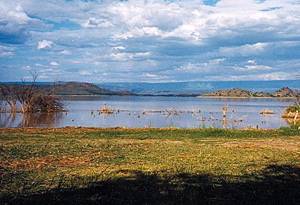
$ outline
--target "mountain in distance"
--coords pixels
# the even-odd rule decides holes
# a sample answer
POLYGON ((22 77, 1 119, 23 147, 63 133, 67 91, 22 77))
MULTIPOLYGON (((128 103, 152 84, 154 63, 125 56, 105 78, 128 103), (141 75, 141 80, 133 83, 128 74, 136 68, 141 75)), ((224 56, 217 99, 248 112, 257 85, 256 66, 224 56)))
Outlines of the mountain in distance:
MULTIPOLYGON (((97 95, 129 95, 152 96, 197 96, 244 97, 291 97, 292 90, 300 90, 300 80, 295 80, 291 81, 245 81, 223 82, 183 82, 161 83, 105 83, 97 84, 81 82, 59 82, 55 83, 45 82, 37 82, 36 86, 47 91, 53 90, 55 95, 71 96, 72 95, 90 96, 97 95)), ((9 86, 13 86, 18 89, 22 89, 22 87, 30 85, 30 83, 25 83, 16 82, 12 83, 0 83, 0 87, 4 85, 9 86)))
POLYGON ((121 94, 118 92, 114 92, 107 89, 104 89, 96 85, 91 83, 73 82, 63 82, 59 83, 50 87, 50 89, 54 89, 54 94, 59 95, 106 95, 121 94))
MULTIPOLYGON (((91 83, 81 82, 69 82, 47 83, 40 83, 38 82, 34 84, 38 89, 43 90, 46 92, 53 92, 54 95, 70 96, 71 95, 86 95, 90 96, 95 95, 130 95, 131 93, 124 91, 110 91, 112 90, 102 88, 96 85, 91 83)), ((31 84, 32 83, 29 82, 25 83, 0 83, 0 88, 3 86, 7 86, 12 87, 18 90, 21 90, 31 85, 31 84)))
POLYGON ((300 90, 300 80, 275 80, 273 81, 223 81, 191 82, 180 82, 158 83, 141 83, 137 82, 131 83, 126 82, 108 83, 98 83, 99 87, 113 91, 122 91, 126 90, 129 92, 134 93, 140 95, 189 95, 194 96, 201 95, 220 90, 225 90, 232 89, 236 88, 246 90, 253 92, 268 92, 272 93, 282 88, 287 87, 294 90, 300 90))

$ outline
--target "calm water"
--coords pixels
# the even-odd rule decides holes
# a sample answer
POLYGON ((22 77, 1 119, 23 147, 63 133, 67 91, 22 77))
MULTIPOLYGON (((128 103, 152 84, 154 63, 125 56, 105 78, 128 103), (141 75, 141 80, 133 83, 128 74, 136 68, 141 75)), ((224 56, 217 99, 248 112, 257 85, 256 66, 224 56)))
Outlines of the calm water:
POLYGON ((94 127, 177 127, 184 128, 215 127, 220 128, 224 127, 229 128, 244 128, 248 127, 271 128, 276 128, 289 125, 286 121, 280 117, 285 107, 293 103, 293 100, 265 99, 216 99, 188 97, 161 97, 111 96, 80 98, 75 100, 65 99, 63 102, 68 110, 68 113, 24 115, 20 114, 13 115, 0 113, 0 127, 60 127, 71 126, 94 127), (97 112, 104 104, 116 111, 112 114, 105 114, 97 112), (258 114, 264 109, 274 110, 275 114, 271 115, 262 115, 258 114), (226 105, 228 108, 227 117, 223 119, 222 109, 226 105))

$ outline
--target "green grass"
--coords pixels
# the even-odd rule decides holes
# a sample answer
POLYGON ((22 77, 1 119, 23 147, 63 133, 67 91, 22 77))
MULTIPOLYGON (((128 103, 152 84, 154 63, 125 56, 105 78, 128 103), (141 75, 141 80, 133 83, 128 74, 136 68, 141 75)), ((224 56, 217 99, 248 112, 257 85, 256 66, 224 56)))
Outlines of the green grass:
POLYGON ((198 203, 202 201, 209 203, 233 203, 256 198, 258 203, 264 203, 272 199, 292 204, 299 201, 298 189, 300 180, 299 172, 300 164, 300 131, 296 128, 284 128, 276 130, 233 130, 211 129, 87 129, 65 128, 63 129, 0 129, 0 200, 13 204, 20 203, 37 204, 44 203, 74 203, 74 197, 81 203, 92 203, 96 202, 120 204, 153 203, 198 203), (259 189, 263 194, 266 188, 270 191, 269 195, 259 195, 259 189))

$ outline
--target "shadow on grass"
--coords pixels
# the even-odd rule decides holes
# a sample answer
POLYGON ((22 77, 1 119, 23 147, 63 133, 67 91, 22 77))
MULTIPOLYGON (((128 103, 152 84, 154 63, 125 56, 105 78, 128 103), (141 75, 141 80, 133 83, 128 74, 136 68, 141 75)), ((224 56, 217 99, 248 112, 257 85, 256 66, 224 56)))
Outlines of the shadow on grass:
POLYGON ((125 177, 117 179, 91 183, 88 187, 82 188, 56 189, 43 193, 38 193, 31 195, 6 198, 0 199, 5 204, 103 204, 300 204, 300 169, 292 166, 283 166, 271 165, 259 174, 240 177, 236 180, 226 180, 226 177, 219 177, 207 175, 193 175, 182 173, 166 177, 161 177, 154 174, 148 174, 137 171, 131 173, 132 177, 125 177))

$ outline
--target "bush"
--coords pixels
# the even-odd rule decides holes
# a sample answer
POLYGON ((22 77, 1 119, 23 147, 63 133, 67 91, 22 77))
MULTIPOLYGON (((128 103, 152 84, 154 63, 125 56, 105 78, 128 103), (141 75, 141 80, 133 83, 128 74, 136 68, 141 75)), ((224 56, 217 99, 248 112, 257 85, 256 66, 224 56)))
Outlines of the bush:
POLYGON ((58 98, 53 95, 53 90, 46 90, 39 87, 35 84, 37 76, 33 75, 33 83, 27 83, 23 82, 22 84, 12 85, 0 85, 0 93, 2 97, 9 107, 11 113, 20 112, 25 113, 48 112, 54 112, 63 111, 63 105, 58 98))
POLYGON ((289 106, 286 110, 288 113, 291 112, 297 112, 297 110, 300 114, 300 105, 296 103, 293 105, 289 106))

